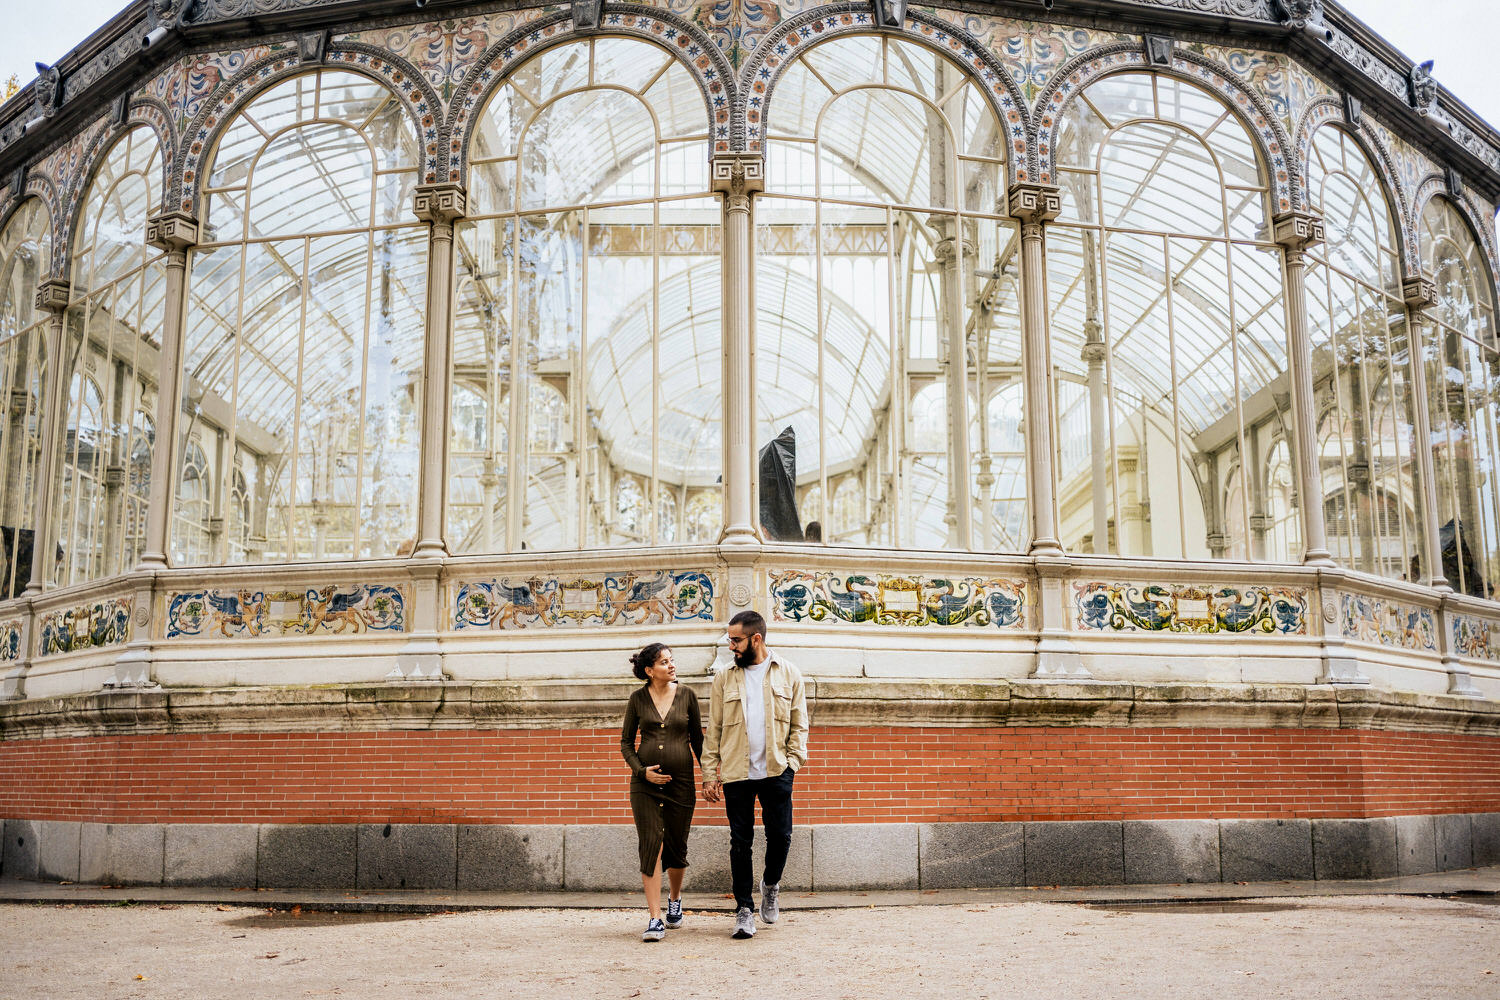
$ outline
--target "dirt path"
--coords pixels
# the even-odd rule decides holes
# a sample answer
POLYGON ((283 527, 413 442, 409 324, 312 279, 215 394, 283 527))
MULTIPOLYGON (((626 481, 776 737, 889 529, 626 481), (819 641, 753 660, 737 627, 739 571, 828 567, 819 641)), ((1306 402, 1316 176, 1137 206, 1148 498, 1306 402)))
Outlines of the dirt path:
POLYGON ((791 912, 747 942, 732 941, 726 914, 689 914, 687 924, 659 945, 641 944, 642 911, 538 910, 402 916, 268 913, 257 909, 148 904, 123 907, 0 905, 0 998, 289 998, 312 997, 740 998, 1080 998, 1402 998, 1500 998, 1500 906, 1454 900, 1375 896, 1117 908, 1038 903, 898 907, 791 912))

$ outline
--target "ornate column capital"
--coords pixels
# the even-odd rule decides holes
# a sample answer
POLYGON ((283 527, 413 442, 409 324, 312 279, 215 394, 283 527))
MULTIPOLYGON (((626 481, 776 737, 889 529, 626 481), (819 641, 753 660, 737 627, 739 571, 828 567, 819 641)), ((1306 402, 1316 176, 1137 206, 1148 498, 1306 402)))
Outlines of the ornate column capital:
POLYGON ((201 226, 197 219, 185 213, 179 212, 168 212, 148 220, 145 237, 147 244, 167 252, 180 252, 195 246, 201 239, 201 226))
POLYGON ((1026 182, 1013 184, 1007 191, 1007 214, 1027 224, 1041 224, 1057 218, 1061 211, 1061 195, 1059 187, 1026 182))
POLYGON ((1272 220, 1272 241, 1291 251, 1303 251, 1324 241, 1325 235, 1324 223, 1322 217, 1313 213, 1295 210, 1275 215, 1272 220))
POLYGON ((423 221, 435 224, 450 224, 467 216, 467 196, 465 186, 450 182, 419 185, 413 194, 413 210, 415 215, 423 221))
POLYGON ((764 191, 764 156, 756 153, 737 152, 733 153, 716 153, 711 158, 711 174, 712 188, 716 192, 742 196, 764 191))
POLYGON ((1415 275, 1403 278, 1402 285, 1403 299, 1408 308, 1414 311, 1421 311, 1436 304, 1437 296, 1435 280, 1431 275, 1425 272, 1419 272, 1415 275))
POLYGON ((55 313, 61 313, 66 309, 70 299, 71 286, 70 282, 64 279, 50 279, 41 283, 37 289, 35 303, 37 309, 55 313))

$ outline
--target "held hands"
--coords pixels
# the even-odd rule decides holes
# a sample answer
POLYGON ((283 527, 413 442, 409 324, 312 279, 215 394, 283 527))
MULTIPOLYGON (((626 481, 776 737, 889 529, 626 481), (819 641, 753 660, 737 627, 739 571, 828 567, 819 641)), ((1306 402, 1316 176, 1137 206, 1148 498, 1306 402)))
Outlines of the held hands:
POLYGON ((703 794, 706 801, 710 803, 716 803, 720 801, 722 796, 722 782, 706 780, 703 783, 703 794))
POLYGON ((668 783, 672 780, 672 776, 661 772, 659 765, 651 765, 643 772, 646 779, 650 782, 659 785, 664 785, 668 783))

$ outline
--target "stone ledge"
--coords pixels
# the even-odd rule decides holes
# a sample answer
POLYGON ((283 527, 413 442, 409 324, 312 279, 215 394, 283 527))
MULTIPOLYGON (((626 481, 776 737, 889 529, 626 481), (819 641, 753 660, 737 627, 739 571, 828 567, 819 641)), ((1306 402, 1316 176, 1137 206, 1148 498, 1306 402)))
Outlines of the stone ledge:
MULTIPOLYGON (((815 725, 935 727, 1097 726, 1148 728, 1352 729, 1500 736, 1500 701, 1386 691, 1365 687, 1309 685, 1239 685, 985 681, 972 682, 809 678, 809 708, 815 725)), ((118 735, 474 729, 615 729, 635 682, 585 681, 539 681, 526 683, 409 683, 266 687, 176 688, 116 691, 0 703, 0 741, 118 735)), ((708 680, 688 682, 706 702, 708 680)))
MULTIPOLYGON (((1448 861, 1439 860, 1438 871, 1464 867, 1454 861, 1494 861, 1500 849, 1500 812, 1464 815, 1355 819, 820 824, 796 827, 783 885, 793 890, 986 888, 1025 885, 1061 885, 1382 878, 1396 873, 1399 827, 1449 825, 1448 861)), ((50 881, 75 873, 84 881, 137 885, 185 885, 335 890, 425 886, 458 891, 632 890, 639 885, 635 829, 630 825, 268 824, 108 824, 9 819, 4 822, 3 876, 50 881), (39 860, 72 852, 75 868, 58 868, 39 860)), ((727 827, 699 824, 689 840, 688 890, 726 892, 729 888, 727 827)), ((757 834, 756 870, 760 865, 765 838, 757 834)))

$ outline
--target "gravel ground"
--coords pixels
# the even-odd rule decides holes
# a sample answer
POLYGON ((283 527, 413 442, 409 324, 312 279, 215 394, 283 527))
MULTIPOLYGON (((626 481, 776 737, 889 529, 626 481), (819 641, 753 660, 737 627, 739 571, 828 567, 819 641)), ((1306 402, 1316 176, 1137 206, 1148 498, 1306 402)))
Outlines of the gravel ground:
POLYGON ((1500 907, 1491 902, 1387 896, 1117 906, 1029 903, 791 911, 748 941, 730 940, 727 914, 689 912, 685 926, 657 945, 640 942, 644 910, 513 910, 422 915, 297 913, 205 905, 153 904, 94 906, 40 904, 0 906, 0 998, 99 998, 502 997, 553 998, 906 998, 928 995, 966 1000, 1003 997, 1140 998, 1500 998, 1500 907))

